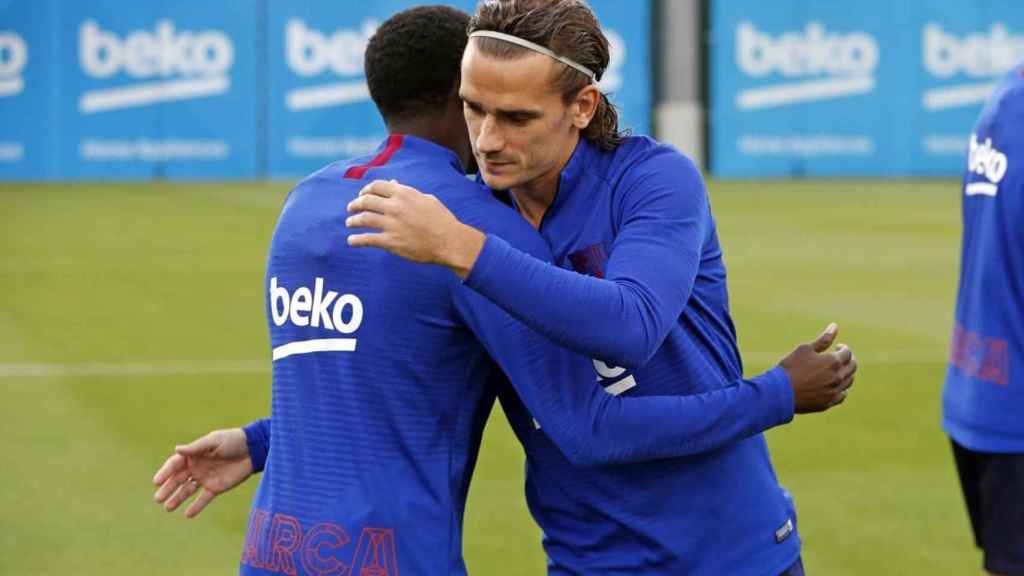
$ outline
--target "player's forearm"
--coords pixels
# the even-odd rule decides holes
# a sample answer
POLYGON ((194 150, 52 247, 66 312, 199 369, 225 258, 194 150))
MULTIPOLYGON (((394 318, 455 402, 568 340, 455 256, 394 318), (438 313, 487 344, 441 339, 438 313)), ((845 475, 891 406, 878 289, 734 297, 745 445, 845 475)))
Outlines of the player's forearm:
POLYGON ((680 277, 671 295, 653 291, 647 284, 630 279, 603 279, 587 276, 553 266, 520 251, 495 236, 488 236, 483 249, 466 281, 467 285, 525 324, 562 346, 621 367, 636 368, 648 360, 662 343, 671 321, 677 318, 692 286, 692 272, 697 268, 697 255, 678 252, 652 272, 680 277))
POLYGON ((793 417, 793 399, 788 377, 780 367, 754 378, 737 381, 728 387, 700 394, 683 396, 613 397, 606 394, 588 408, 589 414, 580 415, 552 428, 549 435, 572 462, 578 465, 609 465, 690 456, 714 450, 790 421, 793 417))
MULTIPOLYGON (((741 380, 702 394, 686 396, 614 397, 595 382, 592 362, 584 356, 554 344, 511 318, 480 296, 461 286, 454 291, 456 305, 463 319, 502 368, 528 412, 541 424, 542 429, 570 461, 578 465, 598 465, 687 456, 711 450, 788 421, 793 417, 794 405, 789 379, 783 369, 778 368, 748 381, 741 380)), ((707 381, 717 377, 712 369, 687 375, 699 381, 707 381)))
POLYGON ((245 434, 251 462, 252 462, 253 472, 262 472, 264 468, 269 451, 271 434, 271 420, 268 418, 257 420, 243 427, 245 434))

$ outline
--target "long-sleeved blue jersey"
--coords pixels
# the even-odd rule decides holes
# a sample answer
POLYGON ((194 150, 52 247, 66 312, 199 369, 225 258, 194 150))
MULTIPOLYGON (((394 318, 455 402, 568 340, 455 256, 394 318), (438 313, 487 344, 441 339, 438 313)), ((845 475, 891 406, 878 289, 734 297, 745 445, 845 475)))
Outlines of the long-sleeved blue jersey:
POLYGON ((256 468, 264 471, 251 514, 241 565, 242 574, 463 574, 460 522, 482 428, 495 394, 492 357, 511 381, 517 401, 568 463, 591 464, 676 457, 741 438, 789 420, 793 411, 790 383, 781 369, 698 396, 616 397, 596 384, 592 361, 549 342, 464 285, 444 268, 412 264, 379 250, 347 247, 346 206, 369 179, 393 179, 436 193, 461 220, 504 239, 533 256, 548 260, 551 254, 540 236, 511 210, 462 176, 454 153, 411 136, 392 135, 375 156, 336 163, 304 180, 286 200, 271 242, 265 288, 273 361, 272 418, 245 428, 256 468))
MULTIPOLYGON (((490 235, 466 283, 528 325, 558 343, 593 356, 599 380, 611 391, 635 397, 706 392, 742 375, 742 367, 728 304, 725 269, 713 219, 699 171, 675 149, 637 136, 610 153, 583 139, 561 174, 557 196, 542 220, 540 228, 560 269, 548 265, 490 235)), ((529 409, 513 402, 505 409, 528 453, 528 500, 532 513, 543 528, 552 574, 602 574, 779 575, 797 560, 800 550, 792 504, 777 482, 762 434, 705 453, 671 460, 582 470, 574 467, 530 422, 529 409)))
POLYGON ((943 425, 948 434, 958 443, 977 452, 1024 453, 1024 66, 1009 74, 995 91, 982 112, 970 140, 966 171, 963 181, 962 217, 963 227, 960 275, 953 336, 943 398, 943 425))

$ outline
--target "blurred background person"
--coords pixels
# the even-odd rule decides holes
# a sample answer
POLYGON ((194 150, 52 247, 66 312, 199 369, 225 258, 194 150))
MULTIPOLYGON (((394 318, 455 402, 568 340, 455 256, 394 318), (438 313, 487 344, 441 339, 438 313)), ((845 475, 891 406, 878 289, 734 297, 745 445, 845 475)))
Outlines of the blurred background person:
POLYGON ((984 553, 984 567, 991 575, 1024 576, 1024 65, 1009 73, 989 99, 970 137, 966 171, 963 178, 961 267, 952 345, 943 398, 943 425, 951 440, 957 469, 976 544, 984 553))

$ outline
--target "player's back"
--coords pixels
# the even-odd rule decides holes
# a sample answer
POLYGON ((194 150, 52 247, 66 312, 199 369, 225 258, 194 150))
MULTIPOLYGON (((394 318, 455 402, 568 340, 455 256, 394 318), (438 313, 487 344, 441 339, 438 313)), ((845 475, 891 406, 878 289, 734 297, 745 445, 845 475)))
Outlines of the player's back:
POLYGON ((254 505, 243 561, 242 573, 339 573, 389 575, 406 574, 459 574, 465 571, 461 558, 462 511, 481 429, 494 397, 483 386, 492 364, 470 332, 460 325, 449 296, 455 277, 443 268, 412 264, 377 249, 358 249, 347 247, 346 206, 370 179, 397 179, 432 191, 455 208, 494 202, 460 174, 454 153, 414 137, 393 136, 377 156, 332 165, 299 184, 285 202, 271 245, 265 285, 273 356, 272 435, 268 461, 254 505))
POLYGON ((1024 67, 1018 67, 1005 78, 984 108, 972 134, 962 192, 963 235, 960 278, 954 332, 944 394, 944 427, 959 444, 977 452, 1024 452, 1024 419, 1020 416, 1024 403, 1024 127, 1024 67))

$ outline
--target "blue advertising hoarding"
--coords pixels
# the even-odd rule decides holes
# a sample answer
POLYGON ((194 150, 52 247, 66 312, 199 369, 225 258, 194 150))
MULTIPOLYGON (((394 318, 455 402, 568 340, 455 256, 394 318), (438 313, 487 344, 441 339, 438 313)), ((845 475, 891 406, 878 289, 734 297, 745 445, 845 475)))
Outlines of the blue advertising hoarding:
POLYGON ((51 36, 55 20, 56 0, 29 2, 10 0, 0 0, 0 120, 0 179, 13 180, 46 179, 57 174, 56 160, 52 153, 55 124, 52 119, 53 101, 57 93, 55 86, 55 69, 47 64, 54 61, 54 47, 51 36))
POLYGON ((817 175, 830 176, 950 175, 961 172, 970 129, 993 83, 1024 56, 1024 14, 1013 0, 992 0, 982 3, 965 0, 951 0, 940 3, 913 3, 864 0, 855 4, 814 2, 809 0, 779 0, 769 3, 733 0, 712 2, 711 99, 711 171, 725 177, 817 175))
POLYGON ((257 76, 258 7, 248 0, 123 2, 119 0, 92 0, 88 2, 61 3, 58 18, 59 29, 68 32, 58 42, 56 62, 61 73, 57 117, 62 135, 56 149, 62 178, 249 178, 258 175, 260 87, 257 76))
MULTIPOLYGON (((142 3, 122 0, 0 0, 0 179, 178 179, 292 177, 306 174, 330 161, 370 151, 384 138, 384 127, 367 93, 362 67, 366 42, 380 23, 395 12, 422 3, 415 0, 380 0, 372 2, 261 0, 154 0, 142 3)), ((651 102, 650 1, 597 0, 591 4, 602 21, 611 44, 611 62, 601 85, 621 111, 621 125, 642 133, 649 132, 651 102)), ((449 0, 449 4, 471 13, 476 0, 449 0)))
MULTIPOLYGON (((385 127, 369 97, 363 72, 363 57, 367 41, 382 21, 398 11, 422 3, 411 0, 385 0, 369 3, 341 3, 330 0, 312 0, 304 2, 269 0, 267 24, 269 63, 269 107, 268 172, 271 177, 293 177, 308 173, 333 160, 364 153, 374 149, 386 136, 385 127)), ((651 98, 649 31, 650 27, 650 0, 625 3, 613 0, 591 2, 603 25, 612 47, 612 60, 601 87, 612 94, 612 99, 621 109, 623 126, 645 133, 649 130, 651 98)), ((471 13, 476 4, 474 0, 444 2, 471 13)))
POLYGON ((987 0, 983 2, 923 2, 915 19, 917 37, 919 84, 913 95, 910 117, 915 138, 910 147, 912 174, 959 174, 964 165, 970 132, 988 95, 1007 72, 1024 61, 1024 11, 1017 0, 987 0))
POLYGON ((386 129, 369 95, 363 70, 364 55, 367 42, 381 22, 394 12, 411 6, 415 2, 397 1, 342 3, 325 0, 294 2, 287 0, 268 0, 267 35, 270 79, 269 84, 268 166, 271 177, 299 176, 310 172, 333 160, 354 156, 373 150, 386 136, 386 129))
POLYGON ((618 0, 592 0, 590 4, 595 12, 609 41, 611 50, 609 67, 599 85, 620 111, 620 126, 639 134, 651 134, 651 111, 653 104, 651 41, 652 18, 651 13, 651 2, 647 0, 626 2, 618 0))

